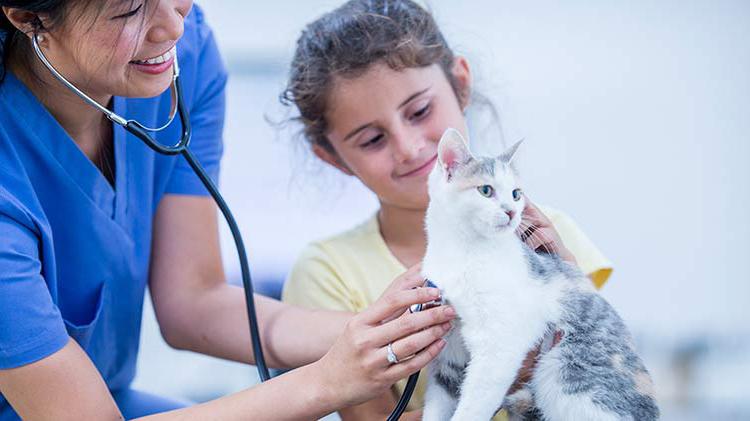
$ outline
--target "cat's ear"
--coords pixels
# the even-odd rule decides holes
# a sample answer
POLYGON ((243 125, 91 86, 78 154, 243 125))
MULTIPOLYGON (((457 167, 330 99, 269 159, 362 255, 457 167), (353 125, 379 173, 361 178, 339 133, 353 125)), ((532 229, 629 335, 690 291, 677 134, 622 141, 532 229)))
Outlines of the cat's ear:
POLYGON ((441 138, 438 147, 438 161, 448 180, 452 177, 453 173, 457 167, 470 161, 472 157, 465 140, 459 131, 449 128, 445 132, 441 138))
POLYGON ((523 137, 500 155, 497 159, 506 164, 510 164, 515 156, 518 149, 525 139, 523 137))

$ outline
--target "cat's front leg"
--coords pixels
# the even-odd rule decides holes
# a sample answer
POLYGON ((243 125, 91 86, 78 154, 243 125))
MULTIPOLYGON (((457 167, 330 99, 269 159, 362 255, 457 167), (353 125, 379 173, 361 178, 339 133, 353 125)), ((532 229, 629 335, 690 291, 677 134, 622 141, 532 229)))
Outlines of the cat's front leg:
POLYGON ((456 381, 432 374, 434 372, 432 369, 428 379, 422 421, 449 421, 455 411, 458 400, 458 396, 460 384, 460 378, 456 381))
POLYGON ((465 378, 461 388, 461 396, 455 413, 451 420, 456 421, 479 421, 490 420, 502 404, 506 393, 514 381, 525 356, 525 351, 514 352, 510 351, 501 353, 494 352, 489 348, 476 353, 472 350, 472 360, 467 369, 465 378))

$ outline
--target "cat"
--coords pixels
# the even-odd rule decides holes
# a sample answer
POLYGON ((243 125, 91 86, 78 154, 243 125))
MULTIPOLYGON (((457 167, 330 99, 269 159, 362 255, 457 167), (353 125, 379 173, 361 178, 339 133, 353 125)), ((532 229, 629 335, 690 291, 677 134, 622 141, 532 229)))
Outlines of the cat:
POLYGON ((660 417, 650 376, 636 352, 628 330, 613 308, 595 291, 590 280, 577 268, 554 255, 534 252, 516 236, 526 199, 518 187, 512 161, 521 142, 516 143, 497 158, 473 157, 459 131, 449 128, 441 138, 438 148, 438 161, 429 176, 428 187, 430 200, 426 216, 427 248, 422 267, 423 275, 441 288, 444 299, 456 309, 458 317, 446 338, 447 346, 430 365, 423 417, 425 421, 449 420, 468 421, 488 420, 502 407, 507 409, 512 420, 653 420, 660 417), (506 396, 528 352, 540 344, 542 348, 531 381, 510 396, 506 396))

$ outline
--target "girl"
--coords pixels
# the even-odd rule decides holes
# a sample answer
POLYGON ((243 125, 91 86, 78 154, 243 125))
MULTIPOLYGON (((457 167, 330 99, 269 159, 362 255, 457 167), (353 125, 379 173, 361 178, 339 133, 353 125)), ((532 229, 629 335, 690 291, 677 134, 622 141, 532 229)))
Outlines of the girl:
MULTIPOLYGON (((425 250, 424 215, 428 201, 426 180, 435 162, 437 143, 445 130, 451 126, 466 135, 468 131, 465 114, 471 103, 471 73, 467 59, 454 55, 430 14, 410 0, 352 0, 308 25, 298 40, 287 89, 282 98, 298 108, 305 137, 316 156, 348 175, 356 177, 378 196, 380 209, 362 224, 339 235, 312 244, 304 250, 286 282, 283 297, 284 301, 314 308, 359 311, 367 307, 386 287, 394 275, 421 261, 425 250)), ((519 233, 534 250, 557 253, 567 260, 578 264, 599 288, 612 272, 608 261, 565 214, 546 208, 542 211, 531 203, 524 212, 525 232, 519 233)), ((403 387, 402 381, 391 391, 365 404, 339 411, 343 419, 381 419, 392 410, 403 387)), ((424 375, 408 408, 414 410, 422 406, 424 375)))
MULTIPOLYGON (((131 419, 180 408, 183 404, 130 389, 137 358, 142 306, 147 282, 163 337, 171 346, 253 364, 242 289, 226 284, 220 257, 215 205, 183 159, 158 155, 68 90, 40 63, 32 49, 32 37, 52 64, 71 82, 101 104, 154 128, 169 111, 173 59, 179 57, 184 105, 190 110, 193 133, 191 148, 212 178, 218 177, 226 75, 211 32, 200 9, 187 0, 135 1, 0 0, 0 281, 0 419, 131 419)), ((348 313, 305 310, 260 297, 255 300, 269 366, 307 366, 238 394, 161 415, 164 419, 233 419, 269 416, 279 419, 310 419, 384 393, 393 382, 425 366, 440 350, 451 310, 396 318, 410 305, 437 296, 434 288, 410 289, 422 281, 409 272, 394 283, 370 309, 353 318, 348 313), (397 353, 417 356, 396 366, 381 359, 391 341, 397 353)), ((179 137, 180 123, 155 135, 165 145, 179 137)))

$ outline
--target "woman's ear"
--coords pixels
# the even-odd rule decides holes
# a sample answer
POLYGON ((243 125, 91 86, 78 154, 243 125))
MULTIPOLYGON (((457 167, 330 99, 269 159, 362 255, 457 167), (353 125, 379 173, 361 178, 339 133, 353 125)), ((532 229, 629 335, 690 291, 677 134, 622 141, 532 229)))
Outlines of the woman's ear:
POLYGON ((8 21, 17 29, 30 37, 32 36, 35 30, 42 26, 39 16, 35 13, 15 7, 2 6, 2 11, 7 17, 8 21))
POLYGON ((316 143, 312 147, 314 154, 319 158, 328 164, 336 168, 340 171, 347 175, 352 176, 353 172, 343 163, 335 152, 331 152, 328 148, 316 143))
POLYGON ((469 104, 471 95, 472 81, 471 73, 468 61, 464 56, 455 56, 452 71, 453 77, 457 84, 456 88, 458 92, 459 105, 464 111, 469 104))

